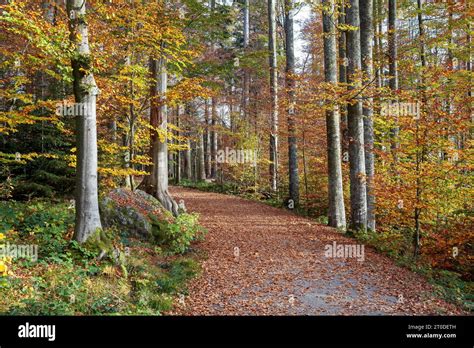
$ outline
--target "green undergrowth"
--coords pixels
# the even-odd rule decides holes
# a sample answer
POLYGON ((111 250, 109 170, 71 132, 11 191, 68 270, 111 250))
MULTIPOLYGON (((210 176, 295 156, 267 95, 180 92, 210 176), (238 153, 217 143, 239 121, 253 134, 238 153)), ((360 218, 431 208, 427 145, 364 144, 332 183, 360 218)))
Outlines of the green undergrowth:
POLYGON ((118 229, 99 230, 82 245, 72 240, 74 221, 74 210, 68 202, 35 200, 30 202, 0 202, 0 244, 37 246, 37 257, 17 258, 3 258, 3 277, 0 269, 0 313, 7 315, 160 315, 172 310, 178 298, 187 293, 186 284, 200 272, 200 262, 202 255, 191 248, 191 242, 196 239, 194 233, 204 233, 197 223, 197 216, 188 214, 184 215, 173 224, 161 224, 160 243, 137 239, 118 229))

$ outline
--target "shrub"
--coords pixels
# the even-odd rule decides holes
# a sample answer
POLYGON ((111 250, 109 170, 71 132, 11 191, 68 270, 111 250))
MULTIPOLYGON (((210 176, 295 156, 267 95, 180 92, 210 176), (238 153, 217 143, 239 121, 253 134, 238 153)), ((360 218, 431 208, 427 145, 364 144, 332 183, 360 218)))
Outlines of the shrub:
POLYGON ((177 217, 174 223, 170 223, 165 221, 160 221, 152 217, 153 234, 158 244, 166 246, 170 253, 182 254, 188 250, 192 242, 195 240, 201 239, 205 233, 205 229, 198 224, 198 214, 191 214, 183 213, 177 217))

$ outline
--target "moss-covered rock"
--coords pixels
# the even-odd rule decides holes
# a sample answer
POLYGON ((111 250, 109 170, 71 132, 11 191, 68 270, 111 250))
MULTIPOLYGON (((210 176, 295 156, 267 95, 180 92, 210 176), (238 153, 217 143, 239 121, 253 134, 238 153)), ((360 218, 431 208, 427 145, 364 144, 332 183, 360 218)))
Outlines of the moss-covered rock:
POLYGON ((140 190, 133 191, 124 188, 120 188, 109 192, 106 196, 101 199, 100 206, 102 223, 104 228, 109 228, 116 227, 121 231, 129 233, 137 237, 149 239, 152 235, 152 222, 158 220, 171 223, 174 222, 174 217, 161 205, 159 201, 152 196, 140 190))

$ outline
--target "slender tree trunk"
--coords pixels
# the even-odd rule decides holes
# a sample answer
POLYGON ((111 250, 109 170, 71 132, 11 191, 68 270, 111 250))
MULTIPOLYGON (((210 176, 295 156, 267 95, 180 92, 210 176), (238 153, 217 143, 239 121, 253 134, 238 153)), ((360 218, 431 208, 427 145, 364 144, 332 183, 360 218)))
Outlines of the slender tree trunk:
MULTIPOLYGON (((419 118, 416 121, 416 130, 415 134, 417 147, 416 148, 416 202, 414 214, 414 218, 415 228, 413 238, 414 254, 415 258, 418 255, 420 246, 420 237, 421 197, 422 193, 421 170, 422 163, 424 162, 424 145, 420 144, 419 133, 419 118), (420 152, 420 147, 422 148, 420 152)), ((424 74, 426 66, 426 62, 424 28, 421 0, 417 0, 417 5, 418 13, 417 17, 418 21, 420 53, 420 57, 422 68, 420 79, 421 99, 421 108, 420 112, 422 116, 425 111, 427 99, 426 97, 425 88, 424 74)))
POLYGON ((76 51, 72 62, 75 101, 83 106, 84 115, 77 115, 76 119, 77 159, 76 186, 76 210, 74 239, 80 243, 85 242, 92 233, 102 228, 99 211, 98 196, 98 172, 96 114, 96 99, 99 91, 91 70, 91 60, 88 36, 88 28, 86 18, 86 0, 67 0, 67 10, 69 18, 70 41, 74 43, 76 51))
POLYGON ((198 145, 195 141, 192 141, 191 144, 191 149, 192 169, 192 179, 195 183, 198 179, 198 169, 199 171, 198 164, 199 166, 198 159, 198 150, 199 152, 198 145))
POLYGON ((211 178, 215 179, 217 176, 217 160, 218 140, 218 135, 216 130, 217 122, 217 118, 216 101, 214 97, 212 98, 211 113, 211 178))
POLYGON ((244 0, 244 24, 243 28, 244 44, 244 48, 248 48, 248 47, 250 40, 250 4, 249 0, 244 0))
POLYGON ((397 12, 397 0, 389 0, 388 23, 388 36, 389 58, 389 76, 390 74, 389 84, 390 88, 394 91, 398 89, 398 59, 397 36, 396 20, 397 12))
POLYGON ((285 0, 285 8, 286 12, 285 21, 286 45, 286 82, 288 93, 289 102, 288 113, 288 147, 289 169, 289 197, 293 202, 295 207, 299 207, 299 183, 298 160, 298 154, 295 113, 295 87, 296 87, 294 78, 295 70, 294 34, 294 5, 293 0, 285 0))
POLYGON ((305 198, 307 202, 308 200, 308 191, 309 193, 308 184, 307 167, 306 152, 305 154, 306 145, 306 141, 305 130, 303 126, 302 134, 302 138, 303 144, 302 151, 303 171, 304 182, 305 188, 305 198))
MULTIPOLYGON (((342 172, 341 162, 340 117, 337 104, 335 104, 332 110, 327 110, 326 114, 327 136, 328 166, 328 198, 329 202, 328 217, 329 226, 344 229, 346 228, 346 222, 343 191, 342 172)), ((324 0, 323 5, 327 10, 323 10, 324 53, 324 59, 325 81, 335 85, 337 84, 337 55, 336 38, 335 17, 334 13, 335 9, 335 0, 324 0)), ((328 99, 327 104, 332 103, 328 99)))
POLYGON ((204 133, 205 139, 205 164, 206 178, 211 178, 211 133, 209 130, 210 117, 209 116, 209 105, 208 100, 206 97, 205 104, 205 135, 204 133))
MULTIPOLYGON (((373 10, 374 18, 373 25, 374 37, 374 41, 373 62, 377 62, 377 67, 374 66, 375 79, 377 91, 379 91, 382 86, 383 60, 381 42, 380 44, 381 30, 379 24, 381 21, 381 12, 382 14, 381 1, 383 0, 373 0, 373 10)), ((373 104, 374 106, 373 110, 375 114, 379 115, 381 108, 380 97, 376 97, 373 104)), ((373 142, 376 142, 375 138, 373 142)))
MULTIPOLYGON (((373 103, 373 98, 369 96, 364 97, 365 104, 363 105, 364 127, 365 157, 367 188, 367 227, 374 232, 376 227, 375 214, 375 204, 374 181, 375 168, 374 147, 373 103)), ((366 78, 367 83, 372 84, 374 76, 373 69, 373 42, 374 38, 373 31, 373 0, 360 0, 360 15, 361 25, 360 29, 362 69, 366 78)))
MULTIPOLYGON (((472 73, 473 67, 472 58, 472 38, 471 34, 472 30, 472 21, 468 21, 467 25, 466 40, 467 47, 468 49, 466 63, 466 70, 472 73)), ((474 130, 472 126, 466 135, 462 135, 462 140, 460 146, 461 149, 464 149, 464 144, 467 139, 474 139, 474 130)), ((472 74, 469 80, 469 84, 470 86, 467 95, 471 99, 473 94, 472 92, 474 84, 472 82, 472 74)), ((472 103, 468 103, 468 111, 471 116, 471 122, 474 123, 474 112, 472 112, 472 103)), ((467 2, 466 6, 467 6, 468 11, 471 11, 471 3, 467 2)))
MULTIPOLYGON (((181 176, 182 178, 181 171, 181 152, 182 151, 178 150, 176 152, 176 182, 178 185, 181 181, 181 176)), ((176 123, 178 130, 180 127, 180 114, 181 106, 179 105, 177 106, 176 117, 176 123)), ((178 138, 180 136, 180 132, 178 131, 177 130, 177 134, 178 138)))
MULTIPOLYGON (((364 138, 364 130, 362 108, 362 104, 358 96, 356 100, 352 100, 348 106, 348 127, 349 131, 350 187, 351 215, 351 229, 356 230, 366 230, 367 224, 367 207, 365 163, 364 138)), ((357 75, 361 69, 360 23, 359 16, 359 0, 350 0, 350 6, 347 11, 347 24, 358 29, 348 31, 347 39, 348 55, 348 77, 349 89, 356 94, 361 87, 361 83, 360 79, 357 75)))
MULTIPOLYGON (((125 162, 124 167, 127 169, 133 169, 134 150, 135 128, 135 118, 136 120, 135 110, 133 104, 130 104, 129 109, 129 116, 127 117, 128 125, 128 133, 126 137, 126 143, 123 145, 127 147, 125 158, 125 162)), ((133 191, 135 188, 135 181, 133 175, 129 173, 126 177, 124 182, 125 186, 133 191)), ((130 91, 129 89, 130 96, 133 100, 134 92, 134 85, 133 79, 129 82, 130 86, 130 91)), ((126 65, 131 65, 132 58, 129 55, 126 60, 126 65)))
MULTIPOLYGON (((397 0, 389 0, 388 19, 388 38, 389 60, 389 76, 390 74, 389 85, 390 89, 394 92, 398 90, 398 63, 397 30, 396 24, 397 8, 397 0)), ((391 147, 393 154, 395 166, 398 161, 398 157, 397 152, 399 147, 398 140, 399 129, 398 126, 398 120, 395 120, 395 126, 392 128, 391 133, 392 140, 391 147)))
MULTIPOLYGON (((339 66, 339 82, 344 86, 347 82, 347 54, 346 50, 347 40, 346 41, 347 34, 346 30, 341 30, 338 38, 339 66)), ((341 128, 342 138, 341 136, 342 148, 342 152, 347 152, 348 148, 349 140, 347 123, 347 108, 345 105, 341 105, 340 108, 341 117, 342 121, 341 128)), ((339 25, 345 25, 346 23, 345 13, 344 0, 342 0, 341 8, 338 10, 341 12, 338 16, 338 21, 339 25)))
MULTIPOLYGON (((216 109, 216 101, 215 97, 211 97, 211 132, 210 137, 211 137, 210 141, 211 145, 211 160, 210 176, 213 180, 217 178, 217 161, 218 135, 216 131, 217 120, 216 109)), ((215 0, 211 0, 209 2, 212 12, 215 12, 216 2, 215 0)), ((216 49, 216 45, 214 42, 212 45, 214 50, 216 49)))
POLYGON ((188 138, 187 143, 187 148, 185 151, 185 173, 186 179, 191 180, 193 180, 193 177, 192 172, 193 174, 192 167, 192 153, 191 142, 188 138))
POLYGON ((277 191, 278 170, 278 81, 277 58, 277 45, 276 38, 277 40, 276 27, 276 0, 268 0, 268 11, 269 33, 269 55, 270 77, 271 114, 270 121, 271 119, 270 150, 270 174, 271 180, 270 184, 271 190, 275 192, 277 191))
MULTIPOLYGON (((243 100, 242 107, 245 121, 249 122, 249 118, 248 116, 249 112, 248 107, 249 109, 250 82, 250 74, 247 68, 244 69, 243 94, 243 100)), ((245 53, 247 53, 250 41, 250 7, 249 0, 244 0, 244 21, 243 25, 244 45, 244 49, 245 53)))
MULTIPOLYGON (((417 14, 418 21, 419 33, 420 55, 421 63, 424 73, 424 68, 426 68, 426 59, 425 46, 424 39, 425 41, 424 27, 422 10, 422 5, 421 0, 417 0, 418 16, 417 14)), ((424 89, 424 86, 421 87, 424 89)))
POLYGON ((205 135, 202 129, 199 130, 198 139, 199 142, 198 147, 199 160, 198 171, 198 180, 203 182, 206 178, 205 163, 205 161, 204 137, 205 135))

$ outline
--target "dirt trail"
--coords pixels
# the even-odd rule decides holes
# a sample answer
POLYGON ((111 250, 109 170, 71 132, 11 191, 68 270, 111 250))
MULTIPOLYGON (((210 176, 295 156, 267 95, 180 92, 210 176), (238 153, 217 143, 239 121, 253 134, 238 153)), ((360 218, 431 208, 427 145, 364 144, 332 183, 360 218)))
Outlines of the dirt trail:
POLYGON ((433 290, 422 277, 397 266, 389 259, 365 247, 364 261, 358 261, 357 257, 347 258, 330 258, 325 255, 326 245, 353 245, 357 241, 343 236, 334 230, 287 211, 237 197, 174 187, 170 189, 177 200, 184 200, 188 211, 201 214, 200 223, 209 230, 206 240, 197 244, 196 248, 203 250, 209 256, 203 264, 203 274, 191 282, 186 303, 176 314, 195 315, 338 315, 455 314, 460 313, 456 307, 434 297, 433 290))

